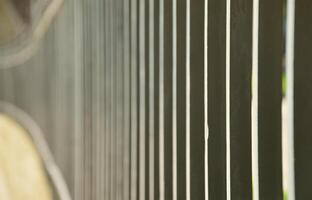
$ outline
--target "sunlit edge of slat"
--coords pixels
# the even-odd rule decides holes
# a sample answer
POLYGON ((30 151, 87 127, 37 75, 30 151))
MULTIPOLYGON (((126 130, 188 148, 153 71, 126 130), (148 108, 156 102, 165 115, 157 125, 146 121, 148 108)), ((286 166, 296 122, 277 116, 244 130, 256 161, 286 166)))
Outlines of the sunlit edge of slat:
POLYGON ((186 0, 186 52, 186 200, 191 200, 191 183, 190 185, 191 179, 191 168, 190 141, 190 90, 191 86, 190 73, 190 44, 191 40, 190 33, 191 29, 190 28, 190 12, 191 10, 190 5, 190 1, 192 0, 186 0))
MULTIPOLYGON (((287 87, 286 91, 287 111, 288 116, 287 117, 288 121, 287 122, 287 131, 283 129, 283 133, 287 133, 284 136, 287 138, 288 144, 287 143, 288 148, 287 155, 289 159, 289 163, 285 163, 285 158, 286 156, 284 151, 283 153, 284 165, 288 165, 289 170, 283 174, 287 174, 289 178, 287 185, 284 185, 284 188, 288 186, 287 190, 288 200, 295 200, 295 182, 294 149, 294 142, 293 144, 294 138, 294 46, 295 40, 294 42, 295 30, 295 0, 287 0, 287 4, 286 35, 286 75, 287 87)), ((282 144, 285 145, 287 144, 282 144)))
POLYGON ((204 24, 204 35, 205 33, 204 40, 204 46, 205 44, 204 51, 204 85, 205 83, 204 90, 204 105, 205 103, 204 108, 205 109, 204 114, 204 120, 205 140, 205 152, 204 156, 205 156, 204 160, 205 164, 205 174, 204 172, 205 180, 205 200, 209 200, 209 180, 208 161, 208 145, 209 133, 208 114, 208 0, 205 0, 205 11, 204 15, 205 19, 204 24))
POLYGON ((253 186, 252 184, 253 192, 253 200, 258 200, 259 198, 259 167, 258 160, 259 162, 258 153, 258 98, 258 61, 259 55, 258 57, 259 49, 259 0, 253 0, 253 8, 252 43, 252 105, 252 109, 251 107, 252 113, 252 180, 253 186))
POLYGON ((231 154, 230 149, 231 145, 230 134, 230 123, 231 125, 230 118, 230 113, 231 109, 230 104, 231 103, 230 98, 230 68, 230 64, 231 50, 230 52, 231 44, 231 34, 230 36, 231 30, 231 0, 226 0, 226 176, 227 180, 226 183, 227 195, 226 193, 227 200, 231 200, 231 154))
POLYGON ((172 163, 173 161, 172 168, 173 181, 172 190, 172 195, 173 200, 177 200, 177 0, 172 0, 172 25, 173 23, 172 32, 172 39, 173 43, 172 47, 173 47, 172 51, 173 55, 172 60, 172 90, 173 94, 172 95, 172 128, 172 155, 172 163))

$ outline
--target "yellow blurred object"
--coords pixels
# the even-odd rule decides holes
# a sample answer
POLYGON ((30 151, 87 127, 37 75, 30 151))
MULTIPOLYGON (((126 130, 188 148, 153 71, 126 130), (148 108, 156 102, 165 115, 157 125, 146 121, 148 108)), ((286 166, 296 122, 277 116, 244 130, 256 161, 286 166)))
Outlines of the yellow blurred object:
POLYGON ((6 116, 0 114, 0 200, 52 200, 52 192, 49 183, 48 178, 39 155, 27 132, 18 124, 13 120, 6 116))

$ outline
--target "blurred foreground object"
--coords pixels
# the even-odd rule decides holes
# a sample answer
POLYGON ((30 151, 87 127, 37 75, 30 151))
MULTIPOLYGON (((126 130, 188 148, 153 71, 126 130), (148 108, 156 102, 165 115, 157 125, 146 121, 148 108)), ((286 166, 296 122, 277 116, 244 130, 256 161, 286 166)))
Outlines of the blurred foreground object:
MULTIPOLYGON (((13 4, 8 0, 0 0, 0 44, 2 45, 8 43, 18 36, 18 34, 22 32, 26 27, 26 20, 29 21, 29 14, 27 14, 28 18, 24 15, 19 15, 17 7, 15 8, 13 4), (25 20, 24 20, 22 16, 25 16, 25 20)), ((29 6, 25 6, 22 11, 21 13, 29 13, 29 6)), ((29 1, 24 1, 28 3, 29 5, 29 1)))
POLYGON ((38 42, 46 31, 55 15, 61 6, 63 1, 64 0, 0 0, 0 67, 3 68, 21 64, 30 57, 35 50, 38 42))
POLYGON ((6 116, 0 114, 0 199, 11 200, 52 200, 52 193, 49 182, 39 155, 36 150, 27 132, 18 124, 13 120, 6 116))

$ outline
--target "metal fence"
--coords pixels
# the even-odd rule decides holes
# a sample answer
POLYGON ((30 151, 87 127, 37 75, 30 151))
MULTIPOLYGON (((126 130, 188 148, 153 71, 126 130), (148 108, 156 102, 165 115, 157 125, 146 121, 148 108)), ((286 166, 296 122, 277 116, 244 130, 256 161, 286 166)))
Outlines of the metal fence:
POLYGON ((138 200, 220 200, 224 199, 245 200, 251 199, 270 200, 287 199, 307 200, 312 199, 312 128, 311 124, 312 104, 312 2, 306 0, 179 0, 67 0, 62 11, 45 38, 37 54, 23 66, 0 70, 0 99, 15 104, 31 115, 43 130, 54 155, 66 179, 73 197, 78 200, 114 200, 125 199, 138 200))

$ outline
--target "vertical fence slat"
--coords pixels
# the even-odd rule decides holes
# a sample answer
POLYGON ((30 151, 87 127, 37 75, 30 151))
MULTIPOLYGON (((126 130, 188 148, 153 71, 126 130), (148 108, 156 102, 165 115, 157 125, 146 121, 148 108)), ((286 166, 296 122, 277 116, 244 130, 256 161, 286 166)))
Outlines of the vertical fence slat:
POLYGON ((100 109, 99 111, 99 135, 100 135, 98 140, 99 150, 98 155, 100 160, 99 167, 99 175, 100 177, 98 189, 99 194, 99 198, 105 198, 106 188, 105 182, 106 176, 106 119, 105 115, 107 107, 106 106, 107 102, 105 89, 106 85, 106 48, 107 41, 106 40, 106 26, 105 28, 106 23, 104 19, 106 15, 106 10, 105 1, 101 1, 99 5, 102 12, 98 19, 99 21, 100 30, 99 34, 100 42, 99 46, 100 50, 98 54, 99 63, 100 67, 98 78, 100 79, 99 94, 100 95, 99 100, 100 109))
POLYGON ((311 187, 312 183, 312 158, 311 160, 312 149, 311 140, 312 142, 311 125, 312 103, 312 70, 311 66, 312 44, 312 25, 309 20, 312 19, 312 1, 296 0, 295 11, 295 23, 294 58, 294 138, 295 160, 295 175, 296 199, 312 199, 312 193, 311 187))
POLYGON ((138 115, 137 110, 137 92, 138 94, 137 87, 137 43, 137 0, 132 0, 131 3, 131 200, 137 200, 137 133, 138 129, 137 122, 138 115))
POLYGON ((172 0, 172 200, 177 200, 177 2, 176 0, 172 0))
POLYGON ((251 91, 252 39, 252 1, 248 0, 233 0, 231 3, 230 39, 230 76, 228 80, 230 84, 229 88, 230 96, 230 110, 228 110, 230 117, 230 144, 231 174, 231 198, 236 199, 252 199, 251 154, 251 91))
POLYGON ((98 95, 96 112, 97 122, 97 130, 98 138, 95 139, 97 144, 97 158, 98 162, 97 165, 97 180, 96 184, 97 188, 97 199, 103 197, 104 197, 104 191, 105 169, 104 165, 105 161, 105 119, 104 115, 105 111, 105 95, 104 97, 105 91, 105 51, 105 31, 104 24, 105 26, 104 20, 101 20, 105 17, 105 13, 104 0, 98 3, 99 16, 97 16, 97 23, 99 27, 97 35, 98 41, 97 48, 98 48, 96 56, 98 71, 97 77, 98 95))
MULTIPOLYGON (((140 141, 141 135, 141 128, 142 130, 141 123, 141 114, 146 112, 141 112, 142 109, 140 105, 142 101, 141 92, 142 94, 141 87, 141 68, 140 70, 141 64, 141 54, 140 56, 141 50, 140 46, 141 40, 141 35, 140 30, 141 32, 141 26, 140 24, 141 20, 140 16, 141 9, 140 11, 141 5, 141 0, 138 0, 137 3, 136 9, 137 17, 137 32, 136 36, 137 48, 136 52, 137 66, 136 77, 137 103, 136 101, 137 107, 137 128, 138 126, 137 135, 137 147, 136 145, 137 151, 137 161, 136 159, 137 165, 137 194, 139 199, 141 198, 140 187, 140 179, 142 174, 141 171, 142 166, 140 165, 141 159, 141 154, 140 150, 142 145, 141 145, 141 139, 140 141)), ((143 127, 146 124, 144 123, 143 127)), ((144 140, 142 140, 142 141, 146 141, 144 140)))
MULTIPOLYGON (((88 123, 86 123, 86 131, 84 131, 89 133, 85 135, 88 140, 88 147, 89 155, 89 159, 87 163, 88 167, 88 171, 90 183, 88 190, 89 195, 90 193, 90 198, 95 198, 96 194, 95 189, 95 181, 96 179, 94 175, 95 171, 94 166, 96 161, 95 154, 95 150, 94 139, 96 136, 95 125, 96 123, 95 112, 96 89, 96 80, 94 77, 96 73, 95 54, 95 44, 91 38, 94 38, 94 32, 90 32, 86 34, 88 38, 89 52, 86 54, 91 53, 87 57, 85 61, 87 66, 91 68, 86 74, 89 77, 86 77, 85 87, 88 98, 86 101, 86 113, 88 113, 88 119, 84 121, 88 123)), ((89 13, 88 17, 88 21, 95 17, 94 16, 95 12, 92 13, 89 11, 93 9, 93 5, 89 5, 88 13, 89 13)), ((92 30, 93 26, 91 23, 90 27, 92 30)), ((60 102, 57 103, 60 104, 60 102)))
POLYGON ((287 193, 287 198, 290 200, 295 200, 295 186, 294 153, 294 52, 295 14, 295 0, 288 0, 286 6, 286 54, 285 58, 286 74, 286 88, 285 109, 283 114, 285 118, 283 121, 283 152, 283 165, 284 163, 283 170, 284 170, 283 177, 285 179, 284 183, 285 183, 284 187, 287 193))
POLYGON ((111 106, 111 110, 112 108, 111 115, 111 150, 110 158, 111 162, 111 188, 110 199, 116 199, 116 195, 117 169, 117 162, 116 164, 117 158, 116 150, 117 138, 116 132, 117 126, 116 120, 117 112, 117 77, 117 71, 116 67, 117 61, 117 31, 116 27, 117 17, 117 1, 115 0, 111 0, 111 19, 110 17, 111 27, 111 67, 110 65, 111 71, 111 106))
POLYGON ((164 172, 165 178, 165 199, 169 200, 173 198, 172 194, 173 178, 172 168, 173 164, 172 155, 173 150, 172 139, 173 136, 172 131, 173 126, 172 125, 172 113, 173 109, 172 104, 172 94, 173 90, 172 86, 173 60, 173 50, 172 31, 173 31, 172 27, 173 23, 172 16, 172 12, 173 0, 165 0, 164 5, 164 83, 163 81, 164 87, 164 155, 164 159, 165 163, 164 166, 165 174, 164 172))
POLYGON ((186 97, 186 89, 185 91, 186 83, 186 25, 185 21, 186 17, 186 0, 176 0, 177 18, 176 25, 177 30, 176 41, 177 39, 176 48, 177 70, 176 74, 177 78, 177 94, 176 110, 177 119, 176 117, 177 129, 177 181, 177 200, 186 200, 186 138, 186 97))
POLYGON ((91 54, 90 32, 87 30, 91 30, 90 15, 91 6, 89 2, 84 2, 83 5, 84 5, 83 10, 84 16, 83 21, 85 28, 83 32, 84 49, 83 50, 83 65, 84 63, 83 72, 83 95, 87 98, 84 98, 83 108, 84 118, 83 124, 84 136, 84 187, 83 185, 84 192, 83 194, 85 199, 92 198, 92 194, 91 190, 92 186, 91 161, 92 163, 91 146, 92 131, 91 128, 91 119, 92 115, 91 110, 91 98, 92 94, 91 79, 92 71, 88 69, 90 67, 92 68, 90 56, 91 54))
POLYGON ((267 1, 260 1, 259 8, 259 35, 258 74, 258 128, 258 141, 259 171, 259 199, 272 199, 277 200, 283 198, 282 183, 282 151, 281 118, 282 88, 282 72, 283 50, 283 0, 272 1, 267 1))
POLYGON ((101 140, 100 139, 100 126, 99 126, 101 122, 100 113, 101 106, 100 101, 100 83, 101 79, 100 68, 101 65, 99 61, 100 56, 99 55, 101 51, 100 48, 100 39, 99 35, 101 27, 99 21, 101 10, 100 2, 95 2, 90 9, 94 11, 91 16, 94 21, 91 25, 92 25, 92 30, 94 30, 91 35, 92 50, 91 61, 93 69, 91 79, 92 77, 92 85, 91 83, 92 91, 92 111, 91 109, 92 117, 92 135, 91 141, 92 145, 92 183, 93 187, 92 188, 92 198, 97 200, 100 196, 99 191, 100 183, 99 181, 101 176, 99 169, 100 165, 99 158, 99 149, 101 140))
POLYGON ((164 102, 164 22, 165 24, 164 17, 164 1, 166 0, 159 0, 159 73, 159 126, 159 178, 159 199, 161 200, 165 200, 165 160, 164 155, 165 157, 164 132, 164 107, 165 109, 164 102))
POLYGON ((149 168, 148 175, 149 179, 148 186, 148 195, 147 199, 152 200, 156 199, 155 198, 155 160, 155 104, 155 47, 155 6, 155 0, 149 0, 148 7, 148 35, 149 46, 148 63, 148 92, 147 90, 149 104, 148 109, 149 114, 148 115, 148 120, 149 140, 146 142, 149 144, 148 159, 148 164, 149 168))
POLYGON ((205 0, 194 0, 190 2, 190 27, 189 31, 190 37, 190 55, 189 59, 190 65, 189 74, 186 75, 190 78, 189 92, 190 106, 190 137, 189 135, 190 143, 190 195, 191 199, 204 199, 205 195, 205 178, 204 171, 205 173, 204 151, 205 141, 204 124, 205 126, 204 117, 204 108, 205 110, 204 101, 204 52, 204 18, 205 0))
POLYGON ((131 119, 130 104, 131 87, 130 86, 131 82, 130 75, 130 66, 131 68, 130 61, 131 61, 130 56, 130 17, 131 19, 130 12, 130 0, 123 0, 123 24, 124 28, 123 37, 124 42, 123 47, 123 57, 124 83, 124 98, 123 102, 124 106, 124 118, 123 116, 124 124, 124 148, 123 155, 124 159, 123 178, 124 182, 123 195, 123 199, 130 199, 130 142, 131 134, 130 127, 131 129, 130 123, 131 119))
POLYGON ((226 28, 225 30, 226 18, 226 0, 209 0, 208 3, 208 123, 209 127, 208 150, 209 192, 209 199, 226 200, 226 134, 225 130, 226 120, 226 110, 225 103, 226 105, 225 68, 225 49, 226 45, 225 40, 226 28))
POLYGON ((160 86, 159 82, 160 74, 160 59, 159 55, 160 51, 160 16, 160 1, 154 1, 154 67, 155 67, 153 72, 154 74, 154 129, 154 135, 155 133, 154 140, 154 163, 155 161, 154 168, 154 178, 155 176, 154 184, 155 188, 154 189, 154 199, 160 199, 160 145, 159 141, 160 137, 160 95, 160 86))
POLYGON ((123 9, 123 5, 121 0, 117 0, 116 3, 116 61, 116 65, 114 66, 116 69, 116 108, 116 123, 115 121, 116 131, 115 133, 116 137, 116 145, 115 149, 116 153, 116 183, 115 187, 116 197, 115 195, 116 200, 121 200, 123 196, 123 159, 122 161, 123 155, 124 140, 123 135, 124 130, 123 117, 124 116, 123 109, 123 97, 124 99, 123 92, 124 88, 123 87, 123 74, 124 72, 122 67, 123 61, 122 51, 124 42, 123 37, 123 24, 122 19, 123 15, 122 13, 123 9))
POLYGON ((81 82, 82 76, 82 61, 81 63, 82 58, 81 53, 82 55, 81 47, 83 46, 81 41, 82 35, 82 28, 81 21, 82 23, 81 12, 82 10, 80 2, 75 1, 74 6, 74 29, 75 33, 74 35, 75 49, 77 49, 74 54, 75 59, 74 64, 76 68, 75 71, 75 77, 74 82, 75 86, 74 88, 75 94, 74 96, 76 100, 74 104, 75 116, 77 116, 74 121, 75 137, 74 136, 75 142, 75 151, 74 155, 75 159, 74 180, 75 184, 74 185, 74 193, 73 197, 78 200, 82 199, 82 179, 83 181, 82 174, 83 170, 82 165, 82 147, 83 141, 82 134, 83 136, 82 125, 82 97, 82 80, 81 82))
POLYGON ((139 155, 139 199, 144 200, 145 198, 146 186, 145 188, 146 182, 145 178, 146 172, 146 166, 145 153, 146 149, 145 145, 146 139, 146 116, 147 118, 146 111, 146 87, 145 89, 146 81, 146 54, 146 45, 145 47, 146 42, 145 37, 146 39, 145 30, 146 32, 145 25, 146 16, 145 13, 145 6, 146 0, 139 0, 138 13, 139 18, 138 39, 139 49, 138 53, 139 69, 138 75, 139 83, 139 139, 139 143, 138 147, 139 155))
POLYGON ((150 186, 149 187, 150 182, 150 161, 149 157, 150 157, 150 117, 150 92, 149 94, 150 88, 150 36, 150 26, 149 28, 150 20, 150 0, 145 0, 145 22, 144 26, 145 40, 145 71, 145 120, 145 171, 145 195, 144 199, 149 199, 150 190, 149 192, 150 186))
POLYGON ((109 2, 105 0, 105 28, 106 32, 105 37, 105 41, 106 45, 105 50, 105 103, 105 111, 106 111, 104 116, 105 118, 105 187, 104 192, 105 190, 105 194, 104 199, 109 199, 110 197, 110 181, 109 183, 110 177, 110 164, 109 160, 110 148, 110 119, 109 114, 111 109, 110 98, 110 65, 111 67, 110 60, 110 30, 109 23, 110 11, 109 2))
POLYGON ((107 21, 108 33, 108 46, 108 50, 107 48, 108 54, 108 68, 107 66, 108 80, 107 82, 108 86, 108 92, 107 96, 109 101, 108 106, 109 110, 107 114, 108 122, 108 130, 107 128, 108 136, 107 140, 108 144, 108 155, 107 160, 108 166, 107 187, 107 192, 108 198, 109 200, 112 196, 112 158, 111 160, 112 148, 113 145, 112 140, 113 135, 112 137, 113 132, 112 125, 112 114, 113 110, 112 93, 112 77, 113 79, 112 72, 112 67, 113 63, 112 56, 113 52, 112 43, 112 33, 113 35, 112 28, 112 19, 111 21, 112 15, 112 1, 110 0, 108 2, 108 17, 107 21))

